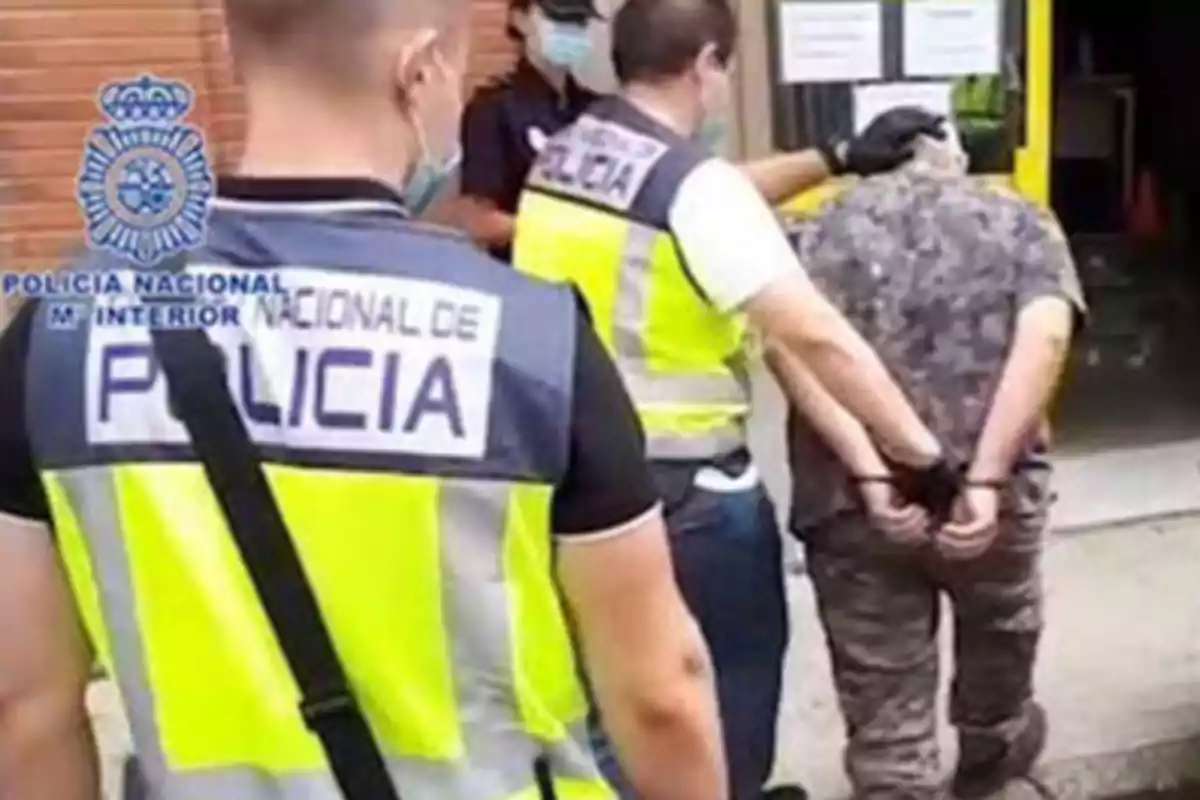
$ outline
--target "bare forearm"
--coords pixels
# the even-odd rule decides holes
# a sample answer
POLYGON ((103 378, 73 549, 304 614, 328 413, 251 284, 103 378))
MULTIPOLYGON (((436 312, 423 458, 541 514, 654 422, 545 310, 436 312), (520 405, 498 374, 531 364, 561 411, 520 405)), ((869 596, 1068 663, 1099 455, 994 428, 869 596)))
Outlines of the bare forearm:
POLYGON ((815 294, 808 297, 802 308, 793 309, 774 336, 793 352, 837 402, 855 416, 893 458, 907 465, 924 465, 933 462, 940 453, 940 447, 869 345, 827 300, 815 294))
POLYGON ((777 154, 741 164, 741 168, 744 173, 772 206, 781 204, 801 193, 824 183, 831 175, 828 165, 823 157, 815 148, 798 152, 777 154))
POLYGON ((725 800, 727 777, 711 665, 699 631, 693 623, 695 643, 682 668, 668 681, 647 683, 642 681, 628 693, 599 681, 596 690, 606 731, 616 748, 621 766, 640 798, 647 800, 674 800, 684 797, 700 800, 725 800), (645 690, 655 683, 657 687, 651 693, 645 690))
POLYGON ((28 800, 99 800, 101 791, 95 745, 81 689, 77 694, 43 695, 10 700, 0 710, 0 797, 28 800))
POLYGON ((91 661, 85 636, 47 523, 8 516, 0 512, 0 797, 27 800, 96 800, 100 794, 95 751, 85 702, 91 661))
POLYGON ((860 476, 886 473, 886 466, 875 447, 866 429, 828 393, 798 359, 784 348, 769 341, 766 353, 767 362, 782 387, 808 421, 848 469, 860 476))
POLYGON ((996 479, 1009 475, 1016 459, 1042 424, 1047 406, 1059 381, 1069 348, 1070 332, 1070 311, 1064 307, 1059 315, 1040 324, 1023 327, 1019 325, 1010 354, 993 398, 987 419, 976 448, 971 470, 973 476, 983 479, 996 479))
POLYGON ((515 216, 473 198, 464 197, 460 201, 456 215, 460 226, 476 243, 484 247, 506 247, 512 243, 515 233, 515 216))

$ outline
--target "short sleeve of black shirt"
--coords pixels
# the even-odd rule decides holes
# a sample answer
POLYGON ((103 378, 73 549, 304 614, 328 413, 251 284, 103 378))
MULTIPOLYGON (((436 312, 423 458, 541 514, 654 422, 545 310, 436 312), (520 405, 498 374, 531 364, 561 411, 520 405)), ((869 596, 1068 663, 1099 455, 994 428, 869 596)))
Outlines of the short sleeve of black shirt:
POLYGON ((0 336, 0 513, 32 520, 46 521, 50 519, 47 500, 35 466, 26 426, 25 401, 25 374, 35 307, 33 303, 26 303, 6 330, 0 336))
POLYGON ((524 175, 514 176, 509 153, 503 116, 503 87, 487 87, 475 94, 465 108, 461 125, 462 160, 460 178, 462 194, 490 201, 500 209, 511 213, 524 175))
POLYGON ((658 502, 658 495, 645 458, 645 437, 639 420, 617 370, 584 314, 579 314, 568 471, 553 498, 551 526, 560 537, 605 531, 631 521, 653 509, 658 502))

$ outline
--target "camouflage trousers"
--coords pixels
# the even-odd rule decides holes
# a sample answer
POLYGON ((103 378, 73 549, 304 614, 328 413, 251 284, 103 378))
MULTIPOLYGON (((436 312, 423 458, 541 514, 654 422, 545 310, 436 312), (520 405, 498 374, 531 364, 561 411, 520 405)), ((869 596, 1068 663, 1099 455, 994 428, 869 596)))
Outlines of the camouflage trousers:
POLYGON ((944 593, 953 611, 954 669, 949 716, 959 735, 960 767, 993 759, 1024 731, 1031 715, 1035 655, 1043 624, 1041 559, 1045 514, 1005 518, 993 547, 976 561, 946 562, 929 547, 915 548, 891 543, 858 512, 849 512, 804 532, 808 566, 830 652, 836 688, 847 731, 845 763, 857 800, 928 800, 947 796, 937 740, 939 667, 938 632, 944 593))

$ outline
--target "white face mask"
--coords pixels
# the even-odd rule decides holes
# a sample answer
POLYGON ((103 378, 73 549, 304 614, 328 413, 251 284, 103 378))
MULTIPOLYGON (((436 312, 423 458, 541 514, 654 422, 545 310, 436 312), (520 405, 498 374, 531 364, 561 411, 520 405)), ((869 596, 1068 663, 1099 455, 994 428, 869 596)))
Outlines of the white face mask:
POLYGON ((446 85, 421 87, 422 96, 411 118, 419 155, 401 190, 407 208, 415 216, 420 216, 438 196, 457 171, 462 159, 459 129, 463 109, 461 79, 455 70, 447 70, 440 76, 446 85))
POLYGON ((956 126, 947 123, 944 127, 945 138, 941 140, 926 136, 919 136, 914 143, 914 157, 910 163, 950 175, 958 175, 967 174, 969 167, 969 157, 962 144, 956 126))
POLYGON ((542 11, 535 9, 531 17, 533 25, 537 53, 549 64, 567 69, 576 69, 582 67, 591 54, 592 46, 590 34, 586 24, 560 22, 549 19, 542 11))
POLYGON ((724 144, 730 125, 731 86, 728 72, 702 66, 700 75, 701 91, 700 102, 702 109, 702 117, 693 135, 693 139, 711 150, 719 150, 724 144))
POLYGON ((421 216, 430 206, 456 174, 462 160, 462 147, 456 142, 445 155, 434 155, 424 143, 424 135, 419 135, 421 155, 401 192, 406 207, 413 216, 421 216))

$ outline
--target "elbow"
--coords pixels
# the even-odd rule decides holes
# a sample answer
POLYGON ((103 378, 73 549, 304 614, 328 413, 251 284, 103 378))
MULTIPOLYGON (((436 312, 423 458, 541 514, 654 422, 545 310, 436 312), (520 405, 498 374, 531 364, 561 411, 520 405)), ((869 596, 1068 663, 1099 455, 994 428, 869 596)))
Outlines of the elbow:
POLYGON ((461 196, 454 205, 451 214, 454 226, 466 233, 472 240, 481 245, 488 245, 488 209, 482 207, 479 201, 469 196, 461 196))
POLYGON ((803 326, 798 326, 790 332, 786 340, 787 349, 802 361, 805 366, 812 368, 819 372, 823 372, 836 364, 854 362, 854 355, 846 345, 845 339, 837 334, 841 328, 835 324, 825 325, 808 324, 803 326))
POLYGON ((1064 326, 1061 330, 1050 332, 1046 339, 1046 347, 1050 351, 1058 358, 1064 358, 1069 350, 1072 342, 1072 336, 1069 326, 1064 326))
POLYGON ((817 302, 809 302, 804 309, 792 313, 782 314, 777 317, 782 324, 775 325, 769 332, 776 341, 775 346, 784 349, 800 358, 806 365, 851 356, 847 341, 853 339, 853 330, 843 316, 831 305, 822 298, 817 302))
POLYGON ((1031 336, 1023 348, 1018 342, 1017 352, 1024 351, 1027 355, 1018 357, 1023 360, 1038 364, 1045 370, 1058 370, 1066 362, 1072 341, 1070 326, 1063 326, 1047 326, 1038 331, 1035 337, 1031 336))
POLYGON ((0 700, 0 763, 9 765, 20 764, 62 744, 90 734, 90 720, 86 702, 87 681, 85 677, 78 680, 66 680, 53 684, 47 682, 20 690, 7 691, 0 700))
POLYGON ((1017 319, 1015 347, 1021 349, 1022 341, 1029 341, 1029 346, 1046 354, 1064 358, 1071 345, 1076 324, 1076 311, 1071 305, 1057 297, 1045 297, 1034 301, 1021 311, 1017 319))
POLYGON ((480 247, 504 247, 512 244, 513 230, 513 216, 497 208, 491 201, 464 195, 457 202, 454 211, 455 226, 462 230, 480 247))
POLYGON ((91 668, 92 662, 81 643, 63 640, 64 652, 51 654, 43 653, 44 658, 9 658, 0 663, 0 744, 7 760, 19 742, 48 740, 67 731, 77 730, 90 725, 86 694, 92 678, 91 668))
POLYGON ((707 705, 705 700, 713 694, 713 670, 709 655, 702 643, 679 655, 676 666, 666 680, 645 683, 628 697, 630 718, 636 726, 650 735, 662 735, 682 729, 703 727, 707 723, 705 712, 707 705))
POLYGON ((769 347, 797 357, 808 367, 815 361, 835 359, 851 356, 856 337, 853 327, 829 300, 815 288, 803 273, 798 270, 774 282, 746 304, 744 309, 752 324, 763 332, 769 347))
POLYGON ((788 348, 775 337, 766 337, 763 343, 762 353, 764 362, 776 377, 782 379, 787 373, 789 353, 788 348))

